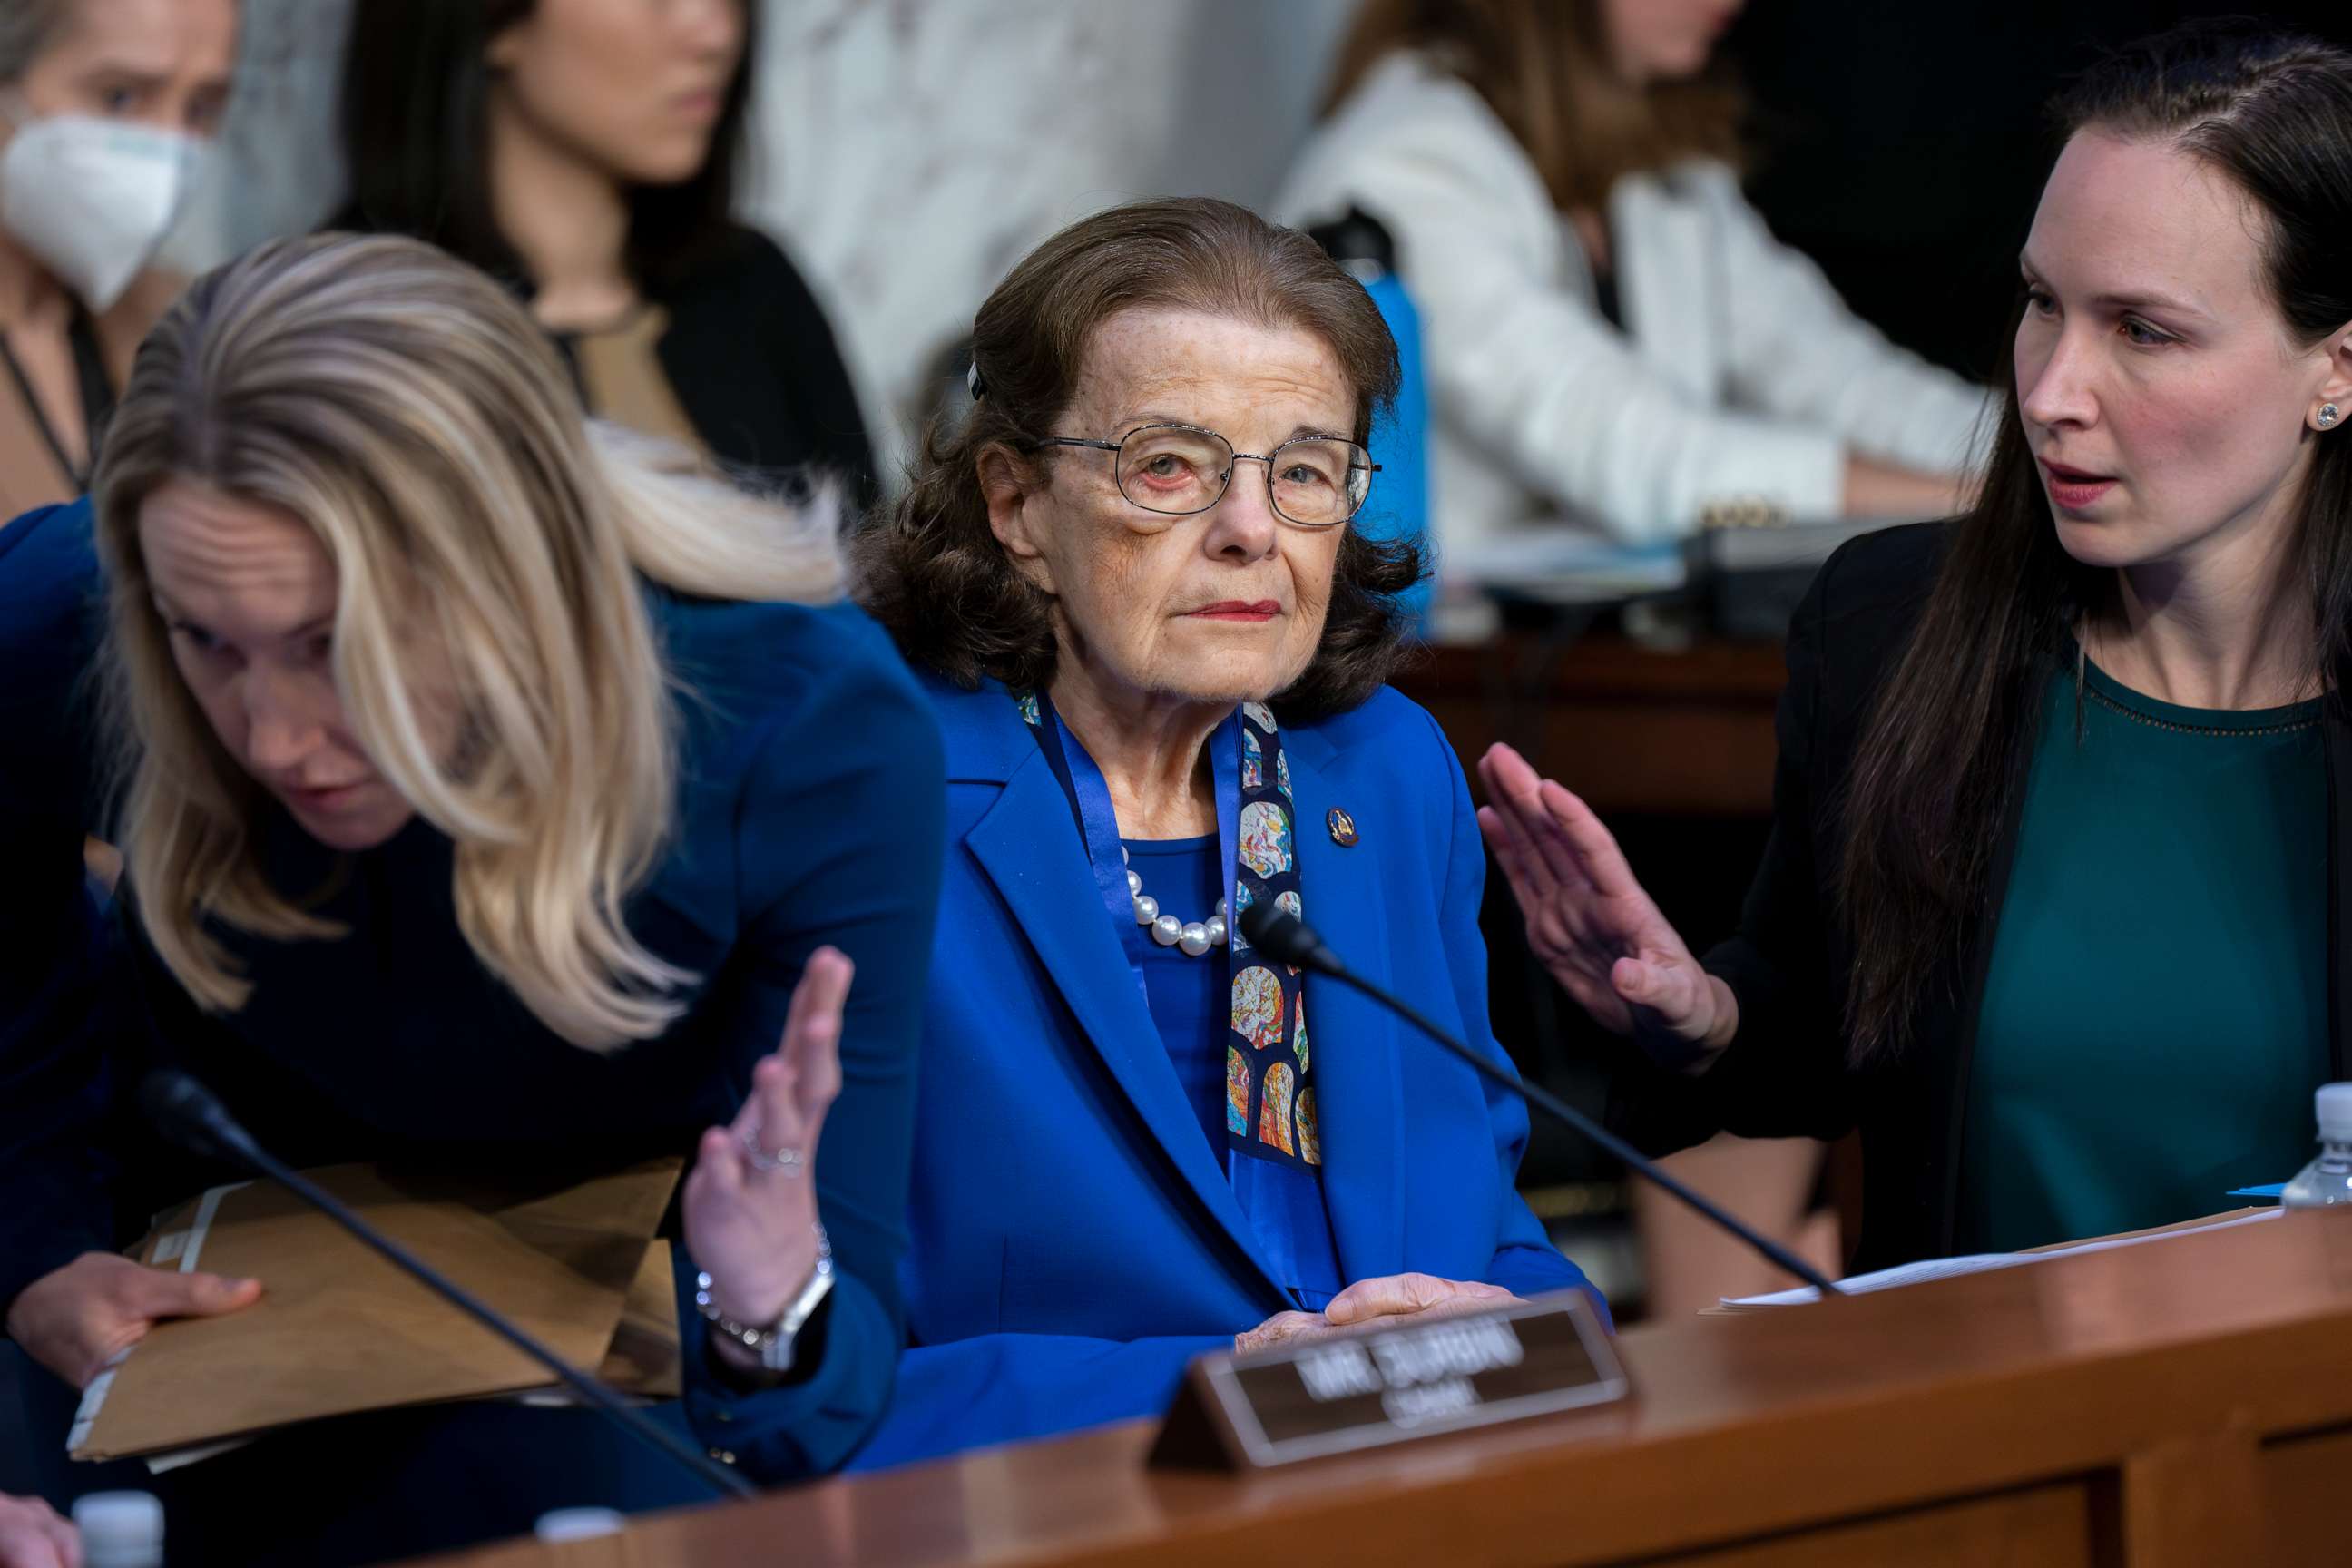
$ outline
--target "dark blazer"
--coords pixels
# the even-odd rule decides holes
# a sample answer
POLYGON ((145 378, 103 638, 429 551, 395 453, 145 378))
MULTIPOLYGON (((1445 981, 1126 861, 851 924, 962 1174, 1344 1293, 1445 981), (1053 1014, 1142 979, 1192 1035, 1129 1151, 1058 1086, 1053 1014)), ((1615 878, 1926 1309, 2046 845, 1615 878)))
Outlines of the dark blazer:
MULTIPOLYGON (((1657 1151, 1689 1146, 1721 1130, 1747 1136, 1837 1138, 1858 1128, 1864 1152, 1864 1218, 1855 1268, 1868 1269, 1952 1252, 1961 1184, 1971 1177, 1960 1165, 1975 1033, 2022 808, 2024 772, 2037 737, 2026 732, 2011 762, 2013 786, 1999 833, 1984 915, 1915 1017, 1910 1043, 1892 1059, 1851 1067, 1843 1016, 1854 951, 1835 901, 1843 796, 1878 689, 1903 654, 1935 581, 1948 525, 1922 523, 1868 535, 1843 546, 1822 568, 1790 624, 1788 685, 1779 706, 1774 824, 1737 934, 1703 959, 1738 997, 1739 1036, 1704 1075, 1685 1079, 1630 1060, 1617 1079, 1612 1115, 1638 1140, 1657 1151)), ((2341 847, 2352 804, 2352 729, 2340 704, 2329 703, 2324 731, 2329 795, 2329 1006, 2335 1078, 2347 1078, 2352 951, 2344 918, 2352 874, 2341 847)))
MULTIPOLYGON (((1068 797, 1002 685, 969 691, 923 678, 947 747, 946 863, 924 1034, 906 1281, 909 1339, 892 1409, 856 1468, 887 1465, 1164 1410, 1187 1361, 1295 1304, 1277 1281, 1175 1071, 1104 910, 1068 797)), ((1497 1284, 1527 1296, 1587 1285, 1514 1190, 1529 1124, 1524 1108, 1352 991, 1310 981, 1327 1205, 1346 1279, 1417 1271, 1497 1284)), ((1391 689, 1347 713, 1281 728, 1296 801, 1306 912, 1349 961, 1506 1065, 1487 1022, 1486 951, 1477 926, 1486 859, 1458 760, 1428 713, 1391 689), (1337 844, 1325 821, 1335 806, 1353 815, 1358 841, 1337 844)))
MULTIPOLYGON (((19 626, 0 620, 0 663, 14 671, 0 706, 37 749, 0 752, 0 866, 9 867, 0 996, 0 1312, 24 1286, 85 1251, 121 1247, 152 1213, 227 1176, 164 1145, 136 1113, 130 1092, 152 1066, 181 1066, 209 1083, 263 1142, 299 1167, 352 1161, 612 1167, 664 1153, 690 1157, 701 1131, 739 1110, 754 1064, 779 1042, 792 989, 815 946, 836 944, 858 965, 839 1044, 845 1084, 828 1117, 816 1190, 839 1269, 807 1377, 750 1394, 711 1373, 688 1291, 694 1266, 679 1250, 685 1424, 769 1482, 835 1469, 871 1432, 887 1402, 903 1327, 899 1290, 916 1064, 940 857, 942 760, 932 714, 886 636, 856 607, 705 601, 648 587, 647 603, 680 699, 678 820, 662 861, 625 908, 628 929, 656 955, 696 976, 685 1014, 662 1037, 606 1054, 577 1048, 546 1029, 473 954, 456 922, 450 841, 419 817, 379 848, 338 858, 273 812, 257 850, 281 889, 326 889, 316 911, 350 928, 345 939, 283 942, 220 931, 256 991, 235 1015, 200 1014, 127 917, 98 956, 79 862, 89 709, 81 697, 97 578, 88 502, 26 518, 0 531, 0 603, 47 607, 19 626)), ((510 1531, 532 1518, 490 1486, 482 1521, 510 1531)), ((392 1474, 347 1461, 333 1484, 352 1499, 392 1474)))

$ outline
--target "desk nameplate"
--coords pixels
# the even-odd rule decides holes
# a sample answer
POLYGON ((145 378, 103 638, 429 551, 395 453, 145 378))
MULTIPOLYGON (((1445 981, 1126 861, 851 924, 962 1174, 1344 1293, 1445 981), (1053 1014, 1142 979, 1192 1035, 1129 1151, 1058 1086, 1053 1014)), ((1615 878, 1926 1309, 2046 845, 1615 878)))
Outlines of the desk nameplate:
POLYGON ((1212 1354, 1194 1361, 1152 1452, 1153 1464, 1170 1467, 1260 1469, 1570 1411, 1624 1399, 1630 1387, 1612 1344, 1582 1291, 1569 1291, 1484 1312, 1354 1331, 1306 1344, 1243 1355, 1212 1354))

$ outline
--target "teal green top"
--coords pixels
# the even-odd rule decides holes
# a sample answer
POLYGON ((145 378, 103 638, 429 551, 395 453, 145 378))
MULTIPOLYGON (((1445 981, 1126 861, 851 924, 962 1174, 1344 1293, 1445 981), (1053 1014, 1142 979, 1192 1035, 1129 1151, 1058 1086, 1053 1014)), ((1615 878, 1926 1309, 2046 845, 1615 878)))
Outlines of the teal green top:
POLYGON ((1957 1239, 1960 1252, 2010 1250, 2167 1224, 2226 1209, 2232 1187, 2288 1180, 2314 1153, 2313 1089, 2328 1078, 2326 929, 2327 816, 2319 701, 2247 712, 2177 708, 2129 690, 2090 667, 2079 703, 2072 673, 2053 679, 2047 696, 1985 991, 1969 1084, 1957 1239))

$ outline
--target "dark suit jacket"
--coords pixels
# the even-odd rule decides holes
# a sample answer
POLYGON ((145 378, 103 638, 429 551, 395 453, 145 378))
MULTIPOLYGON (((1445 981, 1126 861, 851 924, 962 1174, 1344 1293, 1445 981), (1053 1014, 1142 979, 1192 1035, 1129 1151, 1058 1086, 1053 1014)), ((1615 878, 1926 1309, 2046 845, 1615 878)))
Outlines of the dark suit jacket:
MULTIPOLYGON (((1976 1026, 2021 813, 2023 771, 2036 736, 2024 734, 2011 763, 2016 781, 1999 834, 1986 910, 1916 1018, 1908 1045, 1892 1058, 1852 1067, 1843 1017, 1854 951, 1835 896, 1844 789, 1879 687, 1906 649, 1940 563, 1947 524, 1919 524, 1871 534, 1843 546, 1823 567, 1790 624, 1788 685, 1779 707, 1774 825, 1737 934, 1706 954, 1703 963, 1731 987, 1741 1007, 1738 1038, 1705 1074, 1687 1079, 1628 1061, 1616 1084, 1612 1113, 1637 1141, 1660 1151, 1689 1146, 1722 1130, 1747 1136, 1838 1138, 1858 1128, 1864 1150, 1864 1220, 1855 1267, 1866 1269, 1951 1252, 1960 1187, 1971 1175, 1959 1165, 1976 1026)), ((2340 848, 2352 803, 2352 728, 2340 703, 2329 703, 2325 730, 2330 805, 2328 941, 2333 1077, 2345 1079, 2352 1008, 2352 941, 2345 928, 2348 867, 2340 848)))

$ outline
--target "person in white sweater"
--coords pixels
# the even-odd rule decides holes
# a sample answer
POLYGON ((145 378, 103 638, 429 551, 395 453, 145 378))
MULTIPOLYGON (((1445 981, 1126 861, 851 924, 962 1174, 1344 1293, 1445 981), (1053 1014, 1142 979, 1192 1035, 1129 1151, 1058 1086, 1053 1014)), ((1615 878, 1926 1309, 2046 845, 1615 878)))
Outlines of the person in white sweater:
POLYGON ((1430 405, 1433 542, 1454 564, 1522 524, 1567 522, 1633 545, 1684 537, 1713 506, 1763 504, 1790 518, 1933 516, 1958 510, 1986 400, 1984 391, 1899 349, 1849 311, 1813 264, 1775 239, 1738 189, 1736 97, 1707 70, 1713 43, 1742 0, 1368 0, 1342 52, 1332 111, 1296 166, 1276 205, 1282 221, 1307 225, 1359 208, 1390 230, 1402 279, 1421 313, 1430 405))

